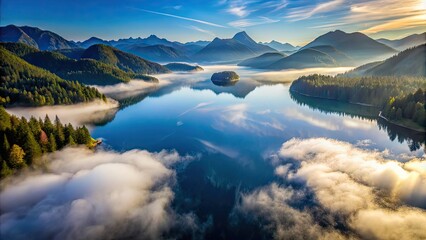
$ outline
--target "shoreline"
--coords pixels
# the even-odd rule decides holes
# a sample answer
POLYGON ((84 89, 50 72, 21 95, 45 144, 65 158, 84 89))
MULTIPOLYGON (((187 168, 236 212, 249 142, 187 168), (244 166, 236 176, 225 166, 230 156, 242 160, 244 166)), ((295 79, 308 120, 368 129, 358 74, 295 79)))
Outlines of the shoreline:
MULTIPOLYGON (((290 91, 291 91, 297 94, 308 97, 313 98, 328 100, 336 101, 349 104, 367 107, 373 107, 371 108, 378 107, 373 105, 364 103, 348 102, 340 101, 336 99, 321 97, 311 95, 298 92, 298 91, 290 89, 290 91)), ((426 133, 426 130, 415 129, 405 125, 399 124, 388 119, 381 114, 383 112, 381 111, 380 111, 377 117, 378 118, 382 119, 388 123, 405 129, 413 131, 417 133, 426 133)))
POLYGON ((404 128, 409 130, 414 131, 418 133, 426 133, 426 130, 415 129, 401 124, 399 124, 395 122, 388 119, 382 115, 382 111, 380 111, 378 116, 381 120, 382 119, 388 123, 392 124, 396 126, 404 128))
POLYGON ((295 90, 290 89, 290 91, 294 92, 295 93, 300 94, 300 95, 313 98, 322 99, 336 101, 349 104, 361 106, 368 107, 377 108, 379 107, 371 104, 370 104, 358 102, 351 102, 341 101, 336 99, 323 97, 316 96, 303 93, 300 92, 295 90))

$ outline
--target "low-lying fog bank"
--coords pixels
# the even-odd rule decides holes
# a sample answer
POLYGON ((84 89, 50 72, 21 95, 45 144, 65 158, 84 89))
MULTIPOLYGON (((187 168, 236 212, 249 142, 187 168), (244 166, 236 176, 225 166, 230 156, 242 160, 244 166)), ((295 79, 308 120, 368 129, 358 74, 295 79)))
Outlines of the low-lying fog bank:
POLYGON ((169 81, 161 81, 158 83, 147 82, 140 80, 132 80, 127 83, 121 83, 113 85, 105 86, 91 85, 99 90, 98 91, 113 99, 120 100, 128 98, 134 96, 143 94, 147 94, 169 84, 169 81))
POLYGON ((174 196, 172 188, 175 182, 175 173, 171 166, 193 160, 193 156, 181 156, 175 151, 163 151, 156 153, 138 150, 133 150, 122 153, 100 150, 94 152, 84 148, 68 148, 46 156, 50 161, 45 170, 35 170, 27 171, 18 176, 9 177, 1 182, 0 208, 1 216, 0 235, 6 239, 115 239, 119 238, 146 239, 162 239, 163 233, 174 227, 191 231, 195 228, 196 219, 191 215, 176 215, 169 206, 174 196))
POLYGON ((388 158, 386 152, 365 150, 349 143, 325 138, 312 138, 310 139, 292 139, 284 143, 278 153, 272 156, 271 161, 275 168, 275 174, 282 179, 282 183, 277 182, 257 189, 249 193, 242 194, 241 203, 236 206, 234 214, 241 221, 254 221, 262 224, 264 231, 271 232, 276 239, 394 239, 426 239, 426 158, 415 158, 403 163, 388 158))
POLYGON ((334 68, 316 68, 296 69, 292 69, 277 71, 273 71, 257 72, 253 74, 253 79, 254 79, 260 82, 267 82, 282 83, 291 82, 302 76, 307 75, 316 74, 331 75, 335 75, 346 72, 352 69, 352 67, 338 67, 334 68))
MULTIPOLYGON (((99 91, 107 96, 120 101, 132 97, 145 95, 162 90, 168 93, 167 88, 171 91, 180 87, 186 86, 190 87, 202 82, 210 82, 210 79, 213 73, 227 70, 228 71, 236 71, 240 77, 241 81, 235 85, 235 89, 246 82, 257 83, 256 86, 265 83, 287 83, 292 81, 301 76, 317 73, 319 74, 334 75, 345 72, 351 69, 350 67, 324 68, 294 69, 278 71, 269 71, 259 70, 233 65, 208 65, 203 67, 205 71, 191 72, 178 72, 155 75, 156 78, 159 79, 159 83, 146 82, 141 80, 132 80, 127 83, 120 83, 115 85, 105 86, 95 86, 99 91)), ((203 84, 203 87, 207 89, 211 88, 215 88, 214 84, 203 84)))
POLYGON ((119 103, 116 101, 108 98, 107 103, 101 100, 97 100, 89 103, 84 103, 69 105, 46 106, 40 107, 22 107, 8 108, 6 109, 9 113, 20 117, 22 116, 28 119, 32 116, 43 119, 47 114, 52 121, 58 116, 62 123, 70 123, 74 125, 78 125, 89 124, 93 123, 102 122, 113 118, 118 110, 119 103))

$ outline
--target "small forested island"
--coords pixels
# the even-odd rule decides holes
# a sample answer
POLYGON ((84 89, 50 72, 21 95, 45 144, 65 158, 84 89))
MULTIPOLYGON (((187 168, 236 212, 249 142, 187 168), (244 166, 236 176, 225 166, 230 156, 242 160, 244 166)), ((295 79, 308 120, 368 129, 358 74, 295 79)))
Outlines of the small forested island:
POLYGON ((6 112, 4 108, 0 106, 0 178, 12 174, 17 170, 33 165, 40 159, 43 154, 56 151, 68 146, 81 145, 85 145, 90 148, 96 146, 97 141, 92 138, 88 130, 85 126, 79 127, 74 127, 70 124, 62 124, 58 117, 52 122, 47 115, 44 120, 32 117, 28 120, 23 117, 19 118, 6 112))
POLYGON ((211 78, 211 80, 214 84, 219 85, 229 85, 234 84, 239 80, 239 76, 236 72, 232 71, 224 71, 222 72, 218 72, 213 74, 211 78))
POLYGON ((205 70, 200 66, 196 65, 191 65, 183 63, 170 63, 163 66, 172 71, 183 71, 187 72, 191 71, 201 71, 205 70))
POLYGON ((418 131, 424 132, 426 128, 426 113, 425 109, 426 89, 426 79, 423 77, 397 76, 375 76, 353 77, 338 76, 334 77, 315 74, 316 75, 305 76, 301 77, 291 84, 290 91, 307 96, 335 100, 367 106, 379 107, 382 111, 380 116, 393 123, 398 125, 418 131))

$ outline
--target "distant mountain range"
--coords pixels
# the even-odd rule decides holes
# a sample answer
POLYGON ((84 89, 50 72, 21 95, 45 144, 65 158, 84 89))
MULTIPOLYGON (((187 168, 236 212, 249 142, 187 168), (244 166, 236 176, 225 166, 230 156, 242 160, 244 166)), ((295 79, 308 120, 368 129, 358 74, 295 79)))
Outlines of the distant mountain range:
POLYGON ((372 60, 382 60, 397 53, 398 51, 384 44, 378 42, 361 33, 348 33, 339 30, 325 33, 296 52, 286 56, 281 56, 278 54, 264 54, 254 58, 247 59, 239 63, 239 65, 248 66, 255 68, 279 70, 283 69, 296 68, 330 67, 347 66, 352 66, 362 64, 372 60))
POLYGON ((324 34, 320 36, 308 44, 301 48, 301 50, 320 46, 331 46, 349 56, 353 59, 358 63, 374 60, 381 60, 391 56, 398 52, 398 51, 384 44, 380 43, 369 37, 361 33, 357 32, 352 33, 348 33, 338 30, 324 34))
POLYGON ((268 46, 261 44, 257 43, 251 38, 250 38, 246 32, 240 32, 235 34, 233 38, 229 39, 222 39, 216 38, 210 43, 203 48, 193 56, 194 60, 205 62, 230 62, 256 56, 268 52, 276 52, 276 50, 268 46))
POLYGON ((265 53, 259 56, 252 58, 247 59, 237 64, 240 66, 244 66, 261 69, 264 68, 268 68, 271 64, 276 62, 286 57, 287 57, 287 55, 283 53, 279 52, 271 52, 269 53, 265 53))
POLYGON ((317 67, 332 67, 337 65, 336 60, 327 54, 309 47, 308 49, 303 49, 295 53, 276 62, 268 66, 268 69, 278 70, 285 69, 310 68, 317 67))
POLYGON ((383 61, 369 63, 361 66, 345 74, 347 76, 401 76, 405 75, 412 76, 421 76, 426 77, 426 44, 423 44, 416 47, 410 48, 403 51, 394 56, 383 61))
MULTIPOLYGON (((216 38, 212 41, 199 41, 183 43, 172 41, 152 35, 146 38, 131 38, 107 41, 96 37, 92 37, 82 42, 69 41, 55 33, 34 27, 9 25, 0 28, 0 42, 17 42, 26 44, 40 50, 54 50, 72 59, 78 60, 83 57, 89 57, 87 53, 96 54, 90 48, 95 45, 99 47, 99 45, 113 47, 114 50, 102 47, 104 51, 111 52, 111 56, 102 56, 108 59, 113 56, 123 59, 133 59, 133 57, 124 57, 123 53, 130 53, 139 57, 145 61, 164 62, 201 62, 212 63, 216 62, 231 63, 238 63, 244 66, 267 69, 283 69, 291 67, 303 68, 307 67, 340 66, 351 66, 364 64, 373 61, 381 61, 406 48, 425 43, 426 33, 412 35, 396 40, 378 39, 377 41, 359 32, 351 33, 346 33, 340 30, 332 31, 320 36, 300 49, 290 44, 273 41, 266 43, 257 43, 245 32, 239 32, 229 39, 216 38)), ((137 60, 138 64, 143 65, 144 73, 153 73, 158 71, 148 69, 153 66, 137 60)), ((124 70, 131 65, 129 60, 128 64, 117 63, 117 67, 124 70)), ((93 55, 89 56, 93 58, 97 56, 93 55)), ((100 56, 99 61, 103 61, 100 56)))
POLYGON ((394 40, 390 40, 382 38, 381 39, 377 39, 378 42, 385 44, 393 48, 401 51, 411 47, 418 46, 418 45, 426 43, 426 32, 419 34, 415 34, 405 37, 401 39, 394 40))
POLYGON ((121 50, 128 52, 143 58, 148 59, 152 61, 163 62, 167 62, 180 61, 189 62, 190 58, 183 52, 175 48, 169 46, 163 45, 148 45, 148 46, 136 44, 129 45, 120 47, 121 50))
POLYGON ((281 43, 277 41, 273 40, 270 42, 263 42, 265 43, 259 42, 259 43, 270 47, 279 51, 295 51, 299 49, 301 47, 290 45, 292 44, 286 43, 281 43))
POLYGON ((4 27, 0 27, 0 42, 16 42, 23 43, 41 50, 47 50, 68 49, 78 47, 76 44, 63 38, 57 34, 49 31, 45 31, 35 27, 30 27, 26 26, 18 27, 14 25, 9 25, 4 27))
POLYGON ((84 48, 89 48, 90 46, 98 44, 111 45, 109 42, 96 37, 92 37, 82 42, 78 42, 76 43, 79 47, 84 48))

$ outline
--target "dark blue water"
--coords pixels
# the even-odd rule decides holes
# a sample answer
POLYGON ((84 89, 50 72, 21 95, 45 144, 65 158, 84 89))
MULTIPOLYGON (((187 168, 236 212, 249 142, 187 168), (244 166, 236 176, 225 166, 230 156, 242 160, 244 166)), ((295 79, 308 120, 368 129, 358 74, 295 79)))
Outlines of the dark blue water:
POLYGON ((424 150, 422 146, 405 135, 377 122, 375 109, 363 109, 352 105, 306 99, 289 94, 289 84, 266 84, 251 79, 249 73, 242 76, 241 81, 234 86, 220 87, 212 84, 205 73, 194 74, 199 77, 197 81, 173 87, 166 91, 153 93, 139 102, 120 110, 112 121, 103 126, 95 127, 92 133, 95 138, 103 138, 106 145, 117 151, 123 151, 136 148, 151 151, 160 151, 164 149, 176 149, 182 156, 187 154, 199 157, 177 172, 177 181, 173 206, 177 212, 194 212, 201 221, 213 221, 213 229, 210 238, 217 238, 220 231, 228 237, 233 234, 229 228, 230 214, 240 192, 246 192, 274 181, 274 169, 267 159, 278 150, 283 143, 292 138, 326 137, 349 142, 363 147, 382 151, 386 150, 397 159, 404 154, 420 156, 424 150), (370 140, 368 145, 362 144, 366 139, 370 140))

